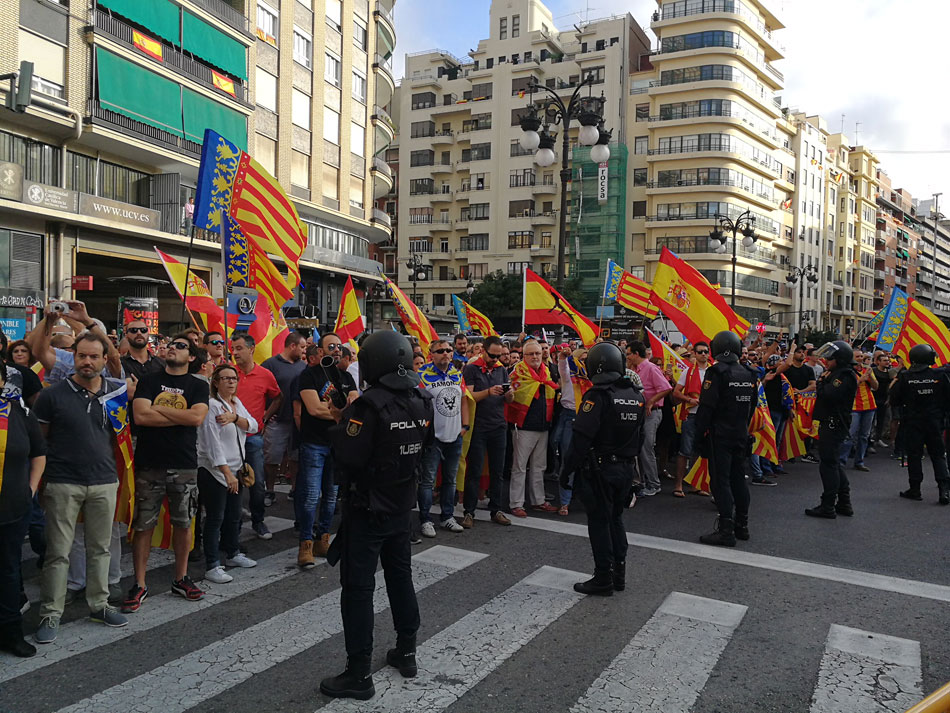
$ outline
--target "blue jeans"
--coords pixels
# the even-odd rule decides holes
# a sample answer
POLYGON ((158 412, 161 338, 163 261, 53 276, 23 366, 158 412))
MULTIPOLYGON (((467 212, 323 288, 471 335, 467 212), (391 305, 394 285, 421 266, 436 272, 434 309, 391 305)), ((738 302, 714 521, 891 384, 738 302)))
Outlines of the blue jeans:
POLYGON ((854 446, 854 466, 863 465, 869 442, 869 437, 875 413, 874 409, 860 412, 852 412, 852 417, 849 435, 842 444, 840 454, 840 462, 846 465, 852 448, 854 446))
POLYGON ((464 512, 474 515, 477 505, 483 463, 487 451, 490 476, 488 494, 489 498, 489 510, 492 516, 501 509, 502 480, 506 454, 508 429, 504 426, 481 431, 476 424, 472 434, 467 459, 463 503, 464 512))
POLYGON ((264 470, 263 447, 263 434, 254 434, 246 436, 245 449, 245 460, 255 472, 255 483, 249 490, 249 507, 251 514, 252 524, 256 525, 263 522, 265 511, 265 482, 266 478, 264 470))
MULTIPOLYGON (((551 439, 554 443, 559 455, 559 470, 563 469, 573 436, 573 426, 577 412, 569 409, 562 409, 552 433, 551 439)), ((566 490, 559 485, 559 502, 561 506, 569 506, 572 498, 573 490, 566 490)), ((573 485, 573 472, 568 479, 573 485)))
POLYGON ((300 446, 298 473, 294 493, 294 509, 299 531, 299 541, 313 540, 314 534, 314 523, 317 518, 317 507, 319 503, 319 519, 317 523, 317 536, 329 533, 336 505, 338 488, 333 481, 330 446, 302 442, 300 446))
POLYGON ((422 463, 422 474, 418 489, 418 501, 420 522, 431 521, 430 510, 433 503, 433 489, 439 465, 442 464, 442 481, 440 497, 441 520, 445 521, 453 517, 456 498, 456 478, 462 451, 463 436, 459 435, 455 441, 450 442, 434 441, 423 454, 422 463))

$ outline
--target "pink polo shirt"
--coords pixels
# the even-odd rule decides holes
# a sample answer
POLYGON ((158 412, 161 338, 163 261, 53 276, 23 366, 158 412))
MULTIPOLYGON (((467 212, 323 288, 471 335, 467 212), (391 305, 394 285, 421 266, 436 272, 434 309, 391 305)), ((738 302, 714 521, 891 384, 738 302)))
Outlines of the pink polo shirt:
MULTIPOLYGON (((648 401, 654 397, 657 393, 670 390, 671 386, 664 373, 658 366, 647 360, 643 360, 634 370, 640 376, 643 386, 644 399, 648 401)), ((654 406, 657 408, 662 407, 664 403, 664 399, 659 399, 654 406)))

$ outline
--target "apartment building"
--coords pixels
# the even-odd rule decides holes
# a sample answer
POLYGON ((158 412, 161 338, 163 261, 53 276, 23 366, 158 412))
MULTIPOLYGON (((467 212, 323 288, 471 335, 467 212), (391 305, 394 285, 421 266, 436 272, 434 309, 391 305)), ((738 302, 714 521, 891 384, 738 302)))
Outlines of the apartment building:
MULTIPOLYGON (((425 275, 415 286, 422 306, 435 315, 451 313, 451 296, 496 271, 520 275, 526 267, 553 279, 556 272, 558 211, 560 191, 560 126, 551 127, 558 135, 556 164, 543 169, 534 163, 534 153, 521 149, 519 118, 530 104, 542 107, 545 94, 528 90, 533 82, 546 86, 567 102, 584 76, 594 75, 594 87, 583 89, 584 95, 604 96, 605 127, 612 130, 609 193, 615 202, 598 203, 593 185, 597 170, 586 150, 572 150, 570 165, 574 182, 571 188, 567 272, 582 278, 590 298, 585 306, 593 311, 607 255, 622 261, 626 230, 622 196, 626 171, 626 89, 629 73, 649 51, 649 40, 630 14, 583 23, 559 32, 549 9, 538 0, 492 0, 490 12, 490 37, 481 40, 464 60, 442 49, 408 55, 399 95, 400 108, 398 226, 398 273, 401 286, 410 281, 406 260, 417 254, 423 262, 425 275), (601 230, 586 229, 599 223, 611 236, 601 242, 601 230)), ((573 145, 578 125, 575 121, 570 132, 573 145)))
POLYGON ((626 264, 650 280, 663 246, 684 257, 727 295, 732 293, 731 234, 726 255, 716 253, 708 238, 718 213, 736 219, 748 210, 755 219, 756 244, 750 249, 738 246, 736 265, 736 311, 754 323, 788 326, 788 319, 769 315, 788 313, 794 308, 785 282, 786 266, 795 247, 788 228, 804 223, 799 218, 790 224, 787 208, 797 189, 790 173, 797 171, 796 160, 786 148, 794 131, 778 129, 785 120, 777 94, 783 87, 783 74, 772 64, 785 56, 775 34, 784 26, 765 3, 756 0, 660 1, 650 25, 658 40, 651 62, 629 77, 630 170, 628 184, 630 241, 626 264))
MULTIPOLYGON (((164 330, 178 322, 181 304, 164 279, 153 246, 185 261, 191 232, 186 206, 194 191, 204 129, 212 128, 247 150, 276 175, 295 202, 308 230, 309 244, 302 261, 304 287, 299 300, 322 321, 332 320, 341 283, 349 273, 368 284, 375 280, 377 263, 368 258, 369 244, 389 238, 388 218, 374 213, 373 198, 391 187, 391 173, 372 159, 394 135, 383 109, 396 87, 388 64, 396 38, 387 0, 307 0, 285 3, 243 0, 99 0, 86 4, 57 0, 24 0, 0 5, 0 73, 15 71, 23 60, 34 62, 33 99, 23 114, 0 108, 0 254, 11 255, 9 266, 0 265, 0 318, 30 319, 49 296, 76 295, 104 319, 115 314, 119 297, 148 300, 164 330)), ((222 289, 218 236, 195 230, 192 266, 217 292, 222 289)))
POLYGON ((913 197, 904 189, 893 189, 890 177, 885 171, 879 168, 876 174, 878 182, 875 246, 874 300, 872 308, 874 312, 884 307, 886 298, 894 287, 900 288, 911 297, 918 297, 918 276, 920 268, 921 226, 915 215, 913 197))
POLYGON ((916 298, 931 310, 946 323, 950 324, 950 222, 944 217, 934 199, 927 199, 916 202, 914 213, 920 222, 920 239, 918 243, 917 286, 916 298))

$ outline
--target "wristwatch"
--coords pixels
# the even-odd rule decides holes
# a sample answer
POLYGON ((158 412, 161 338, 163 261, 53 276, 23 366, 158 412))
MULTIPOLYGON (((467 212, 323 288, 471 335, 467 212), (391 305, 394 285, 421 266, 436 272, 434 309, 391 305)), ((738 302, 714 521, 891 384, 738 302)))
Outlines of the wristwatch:
POLYGON ((461 427, 463 431, 467 431, 470 430, 470 426, 467 424, 463 424, 461 427))

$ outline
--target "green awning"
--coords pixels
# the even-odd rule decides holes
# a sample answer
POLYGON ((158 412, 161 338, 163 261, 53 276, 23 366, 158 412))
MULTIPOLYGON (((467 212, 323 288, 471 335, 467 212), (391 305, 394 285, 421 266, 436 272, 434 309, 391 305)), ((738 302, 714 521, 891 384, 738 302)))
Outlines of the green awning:
POLYGON ((179 45, 179 7, 168 0, 98 0, 98 4, 111 10, 168 41, 176 45, 179 45))
POLYGON ((98 98, 103 107, 144 123, 182 137, 181 89, 179 85, 101 48, 97 48, 97 70, 98 98))
POLYGON ((202 143, 205 128, 210 128, 241 148, 245 150, 247 143, 247 117, 242 114, 227 107, 222 104, 190 90, 184 88, 183 97, 183 106, 185 138, 198 143, 202 143))
POLYGON ((247 47, 187 11, 183 14, 182 35, 182 48, 224 71, 236 77, 246 81, 248 77, 247 68, 247 47))

